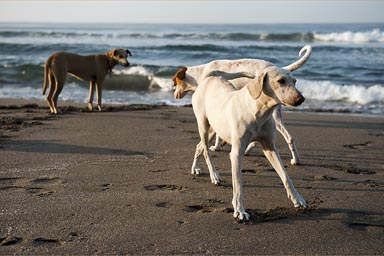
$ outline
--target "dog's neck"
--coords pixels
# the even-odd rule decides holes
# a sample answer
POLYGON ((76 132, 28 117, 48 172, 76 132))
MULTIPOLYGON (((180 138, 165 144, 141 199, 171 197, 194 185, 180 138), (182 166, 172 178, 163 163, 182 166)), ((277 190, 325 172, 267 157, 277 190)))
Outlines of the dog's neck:
POLYGON ((184 91, 195 91, 200 81, 195 79, 198 78, 199 80, 200 76, 200 72, 198 68, 199 67, 188 67, 187 72, 186 70, 184 82, 186 86, 185 85, 184 91))
POLYGON ((253 99, 246 87, 244 87, 238 91, 244 95, 243 97, 244 101, 242 102, 246 102, 247 106, 248 109, 252 111, 249 112, 257 119, 263 118, 269 115, 271 116, 276 107, 281 104, 274 99, 263 92, 261 94, 257 99, 253 99))
POLYGON ((108 51, 105 55, 106 60, 107 64, 107 69, 106 71, 110 78, 111 78, 112 70, 115 65, 116 65, 115 60, 111 57, 109 52, 108 51))

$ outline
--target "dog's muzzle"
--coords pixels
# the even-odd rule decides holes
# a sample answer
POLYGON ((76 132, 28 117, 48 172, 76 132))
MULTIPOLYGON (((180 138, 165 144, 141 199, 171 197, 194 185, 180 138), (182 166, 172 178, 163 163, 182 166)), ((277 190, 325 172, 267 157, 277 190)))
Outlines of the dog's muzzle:
POLYGON ((174 93, 174 97, 177 99, 180 99, 184 97, 186 93, 187 92, 185 92, 181 90, 176 89, 174 93))
POLYGON ((305 98, 301 93, 296 96, 298 97, 296 97, 293 105, 295 106, 299 106, 300 105, 305 101, 305 98))

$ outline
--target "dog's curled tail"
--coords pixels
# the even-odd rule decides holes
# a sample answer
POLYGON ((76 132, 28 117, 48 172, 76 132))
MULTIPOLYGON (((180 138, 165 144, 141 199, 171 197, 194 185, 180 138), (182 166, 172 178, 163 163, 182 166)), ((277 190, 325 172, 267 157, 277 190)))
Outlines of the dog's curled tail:
POLYGON ((50 69, 51 64, 51 60, 49 57, 46 62, 44 66, 44 83, 42 93, 43 97, 44 96, 47 88, 49 78, 48 77, 50 69))

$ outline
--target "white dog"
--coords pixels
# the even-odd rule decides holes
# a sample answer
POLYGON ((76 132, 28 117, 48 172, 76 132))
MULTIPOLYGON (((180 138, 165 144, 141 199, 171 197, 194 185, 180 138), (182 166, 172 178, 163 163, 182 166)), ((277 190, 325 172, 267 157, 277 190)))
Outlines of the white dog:
MULTIPOLYGON (((177 71, 173 78, 176 88, 174 94, 175 98, 179 99, 184 97, 188 91, 195 91, 197 87, 207 76, 211 72, 216 70, 224 72, 219 74, 226 79, 231 81, 233 85, 238 89, 242 88, 249 82, 249 78, 253 78, 254 76, 262 71, 259 67, 263 67, 263 61, 256 59, 241 59, 237 60, 218 60, 202 65, 182 68, 177 71)), ((292 137, 285 127, 282 119, 281 110, 281 106, 278 106, 273 113, 273 117, 275 121, 277 130, 282 134, 290 149, 292 155, 291 164, 293 165, 297 165, 301 163, 299 155, 297 151, 296 146, 292 137)), ((307 45, 300 50, 299 55, 300 57, 305 51, 305 55, 297 61, 283 68, 284 70, 293 71, 301 67, 308 59, 311 53, 311 46, 307 45)), ((217 150, 220 146, 219 140, 217 138, 216 141, 215 146, 211 147, 211 150, 217 150)), ((248 153, 249 151, 255 144, 251 143, 248 147, 245 153, 248 153)))
MULTIPOLYGON (((253 79, 240 90, 236 90, 232 84, 222 77, 209 76, 204 80, 200 82, 192 98, 193 109, 196 117, 201 141, 197 146, 192 167, 192 175, 200 172, 198 165, 199 158, 203 152, 209 170, 212 183, 219 184, 220 177, 212 161, 208 147, 210 126, 225 142, 232 144, 230 156, 232 171, 234 217, 243 220, 249 220, 249 214, 244 210, 242 188, 242 158, 249 142, 257 141, 261 143, 265 155, 282 180, 289 199, 293 202, 295 207, 306 207, 307 203, 296 190, 285 169, 275 145, 275 136, 276 126, 272 114, 279 105, 298 106, 304 101, 304 97, 295 87, 296 79, 291 76, 287 70, 279 68, 268 62, 259 60, 255 65, 255 70, 259 71, 255 79, 253 79)), ((216 71, 211 75, 217 75, 216 71)))

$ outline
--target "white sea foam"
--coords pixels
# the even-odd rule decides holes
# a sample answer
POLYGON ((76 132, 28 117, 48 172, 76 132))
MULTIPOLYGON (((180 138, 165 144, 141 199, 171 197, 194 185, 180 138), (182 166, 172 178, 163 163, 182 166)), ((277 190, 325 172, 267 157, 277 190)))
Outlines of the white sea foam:
POLYGON ((158 77, 151 77, 151 81, 150 88, 155 88, 157 87, 164 91, 171 92, 173 88, 173 83, 172 79, 168 78, 158 77))
POLYGON ((378 42, 384 42, 384 32, 377 28, 370 31, 353 32, 351 31, 340 32, 326 33, 323 34, 319 33, 314 33, 314 39, 316 40, 330 42, 346 42, 357 43, 378 42))
POLYGON ((134 66, 119 70, 113 70, 113 73, 119 75, 123 74, 124 75, 134 75, 149 76, 153 76, 153 74, 148 70, 145 67, 141 66, 134 66))
POLYGON ((384 85, 374 85, 366 87, 361 85, 339 85, 329 81, 320 81, 298 80, 297 87, 303 94, 307 99, 312 99, 322 101, 343 101, 365 105, 373 103, 384 103, 384 85))
MULTIPOLYGON (((361 113, 380 115, 384 112, 384 85, 374 85, 366 87, 362 85, 339 85, 329 81, 319 81, 299 80, 296 87, 301 91, 307 100, 300 108, 304 110, 308 109, 317 111, 338 110, 361 113)), ((172 91, 165 90, 132 91, 103 90, 103 104, 134 104, 138 103, 145 104, 156 104, 179 105, 191 104, 191 94, 180 100, 174 99, 172 91)), ((0 103, 2 98, 18 98, 44 100, 44 98, 41 94, 41 88, 5 86, 0 88, 0 103)), ((66 101, 87 103, 88 89, 75 83, 68 83, 59 97, 59 104, 66 101)), ((159 80, 155 78, 154 81, 162 82, 162 79, 159 80)), ((165 80, 173 81, 170 78, 165 80)))
POLYGON ((146 68, 142 66, 134 66, 120 70, 113 70, 113 73, 117 75, 138 75, 147 77, 150 82, 149 89, 156 88, 160 88, 161 90, 168 91, 166 92, 172 91, 173 87, 173 82, 171 78, 165 77, 158 77, 156 76, 150 71, 146 68))

